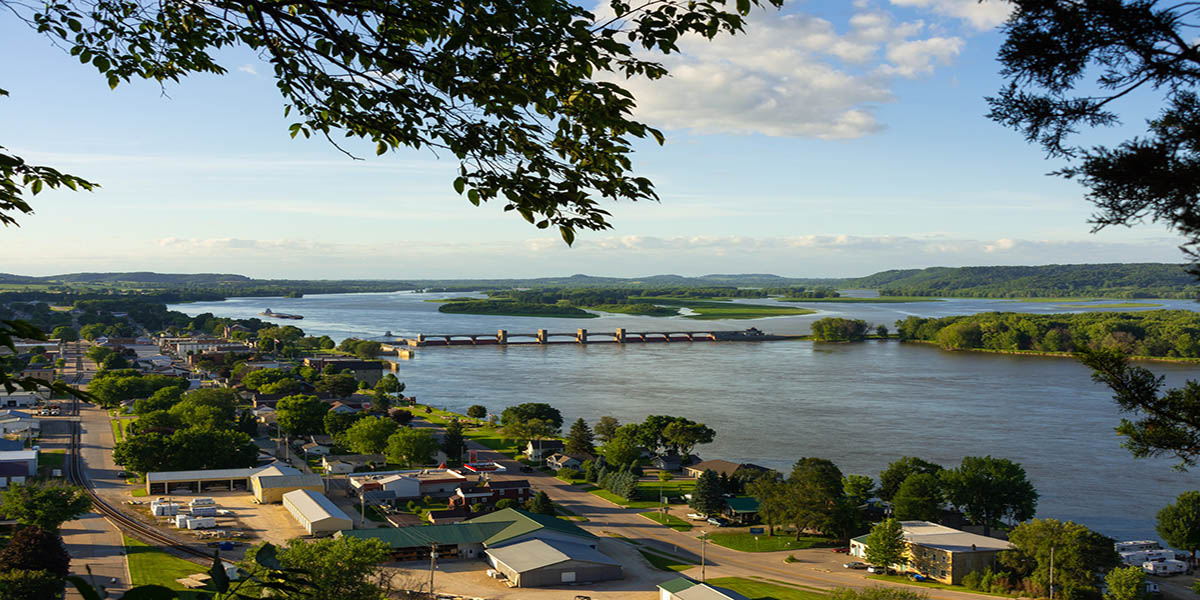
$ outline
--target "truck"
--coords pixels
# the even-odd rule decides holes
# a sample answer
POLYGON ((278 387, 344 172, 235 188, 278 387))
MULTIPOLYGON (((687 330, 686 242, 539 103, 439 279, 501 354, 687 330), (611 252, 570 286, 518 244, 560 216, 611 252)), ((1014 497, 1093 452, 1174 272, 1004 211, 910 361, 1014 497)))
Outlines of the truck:
POLYGON ((1165 576, 1170 576, 1182 574, 1187 571, 1187 564, 1183 561, 1172 559, 1167 560, 1155 561, 1147 561, 1142 564, 1143 569, 1148 575, 1165 576))

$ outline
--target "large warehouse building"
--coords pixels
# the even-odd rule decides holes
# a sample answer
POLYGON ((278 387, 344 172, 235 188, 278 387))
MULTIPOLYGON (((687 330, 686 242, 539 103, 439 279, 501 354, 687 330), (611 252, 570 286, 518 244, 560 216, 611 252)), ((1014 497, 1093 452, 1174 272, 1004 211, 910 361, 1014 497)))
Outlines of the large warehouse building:
POLYGON ((162 472, 154 472, 146 474, 146 490, 149 495, 163 495, 189 493, 200 493, 208 491, 250 491, 260 503, 270 503, 281 502, 284 494, 299 488, 323 493, 323 481, 319 475, 302 473, 298 470, 282 463, 273 463, 262 467, 238 469, 220 469, 162 472))
POLYGON ((353 522, 350 517, 323 494, 305 489, 299 489, 282 494, 282 504, 307 531, 311 535, 331 534, 337 531, 352 528, 353 522))
MULTIPOLYGON (((901 521, 906 544, 905 563, 891 566, 902 572, 915 572, 943 583, 958 585, 968 573, 993 567, 1000 552, 1013 548, 1008 541, 962 531, 925 521, 901 521)), ((865 559, 867 535, 850 540, 850 554, 865 559)))
POLYGON ((532 539, 526 541, 497 548, 488 548, 485 553, 490 565, 505 576, 516 587, 532 587, 605 581, 620 578, 622 574, 620 563, 587 545, 552 539, 532 539))

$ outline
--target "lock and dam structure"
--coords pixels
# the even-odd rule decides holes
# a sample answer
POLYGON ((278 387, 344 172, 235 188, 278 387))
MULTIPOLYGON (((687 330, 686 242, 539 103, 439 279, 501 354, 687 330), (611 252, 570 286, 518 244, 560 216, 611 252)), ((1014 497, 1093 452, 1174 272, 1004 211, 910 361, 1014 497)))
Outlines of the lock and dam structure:
POLYGON ((499 329, 496 333, 460 334, 419 334, 414 338, 400 338, 393 346, 421 347, 440 346, 523 345, 572 344, 612 344, 753 341, 772 341, 804 339, 808 336, 767 334, 753 328, 741 331, 630 331, 624 328, 617 329, 613 332, 596 332, 581 328, 571 332, 555 332, 545 329, 539 329, 531 333, 522 333, 499 329))

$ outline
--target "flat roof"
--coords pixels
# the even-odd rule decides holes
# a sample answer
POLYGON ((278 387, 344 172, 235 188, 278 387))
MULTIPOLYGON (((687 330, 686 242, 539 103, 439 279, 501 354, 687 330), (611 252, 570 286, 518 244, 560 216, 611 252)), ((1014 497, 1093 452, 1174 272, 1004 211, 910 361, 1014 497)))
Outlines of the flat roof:
POLYGON ((487 554, 518 572, 522 573, 570 561, 577 561, 609 565, 620 566, 620 563, 598 551, 585 545, 558 540, 532 539, 511 545, 487 550, 487 554))
POLYGON ((151 483, 157 482, 178 481, 225 480, 248 478, 253 475, 268 476, 295 475, 300 474, 297 469, 281 463, 272 463, 265 466, 236 469, 207 469, 180 471, 158 472, 147 473, 147 481, 151 483))
POLYGON ((38 455, 38 451, 34 450, 11 450, 7 451, 0 451, 0 461, 14 461, 36 459, 38 455))
POLYGON ((1007 541, 971 533, 925 521, 901 521, 906 541, 912 544, 940 549, 952 552, 996 551, 1012 549, 1012 544, 1007 541))
POLYGON ((324 495, 310 490, 299 489, 283 494, 283 499, 289 503, 304 516, 306 520, 312 523, 332 518, 352 522, 351 518, 341 509, 324 495))

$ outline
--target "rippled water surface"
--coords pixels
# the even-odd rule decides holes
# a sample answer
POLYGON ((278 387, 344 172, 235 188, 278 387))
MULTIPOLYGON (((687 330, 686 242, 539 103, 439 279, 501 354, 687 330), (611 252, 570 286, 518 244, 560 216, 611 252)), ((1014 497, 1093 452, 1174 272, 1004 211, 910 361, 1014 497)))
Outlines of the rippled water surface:
MULTIPOLYGON (((923 345, 876 341, 857 344, 793 342, 699 343, 424 348, 400 366, 400 377, 422 401, 460 411, 477 402, 494 411, 518 402, 545 401, 559 408, 568 421, 612 415, 627 423, 651 414, 677 414, 701 421, 718 431, 716 441, 699 449, 702 457, 757 463, 785 470, 801 456, 829 457, 847 473, 876 474, 897 456, 914 455, 951 466, 967 455, 991 455, 1020 461, 1041 494, 1038 516, 1076 520, 1107 534, 1124 539, 1154 538, 1154 513, 1182 491, 1198 488, 1196 474, 1173 471, 1169 460, 1132 460, 1113 431, 1120 418, 1106 389, 1091 382, 1087 369, 1068 359, 945 352, 923 345)), ((819 310, 820 314, 744 321, 707 321, 615 315, 583 320, 441 314, 429 298, 464 295, 396 293, 310 296, 302 299, 246 298, 171 306, 191 315, 207 312, 220 316, 251 317, 266 308, 306 316, 296 324, 312 335, 375 337, 389 331, 395 334, 521 332, 542 328, 566 332, 583 326, 591 331, 743 329, 752 325, 773 333, 807 333, 809 322, 825 316, 846 316, 889 325, 909 315, 939 316, 990 311, 1061 312, 1081 310, 1081 305, 973 300, 888 304, 799 304, 819 310)), ((1176 385, 1200 375, 1196 366, 1152 362, 1148 366, 1176 385)), ((1154 300, 1166 308, 1196 309, 1192 302, 1154 300)))

